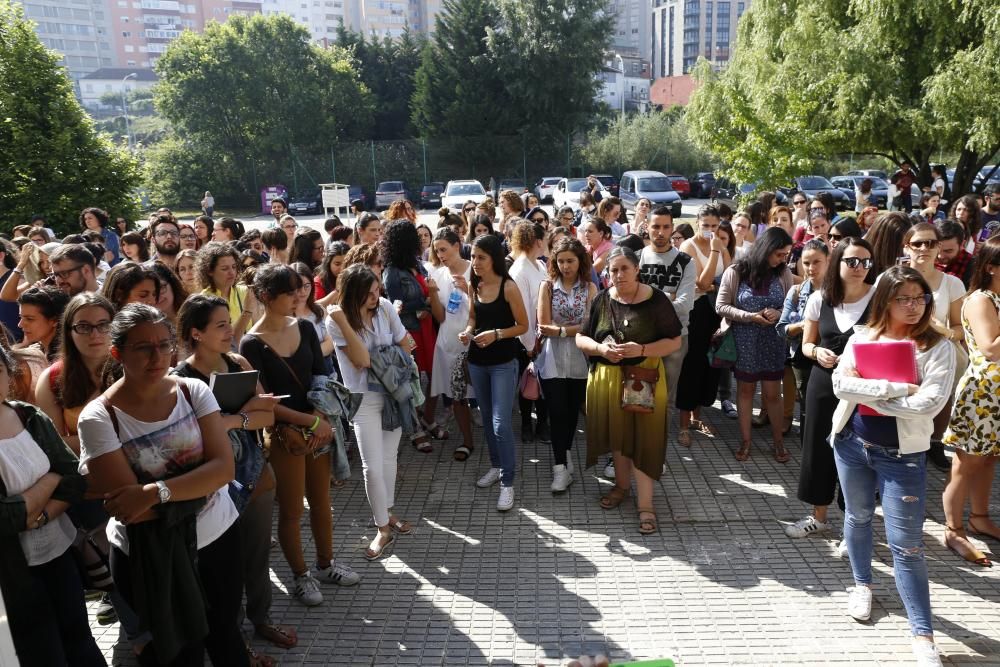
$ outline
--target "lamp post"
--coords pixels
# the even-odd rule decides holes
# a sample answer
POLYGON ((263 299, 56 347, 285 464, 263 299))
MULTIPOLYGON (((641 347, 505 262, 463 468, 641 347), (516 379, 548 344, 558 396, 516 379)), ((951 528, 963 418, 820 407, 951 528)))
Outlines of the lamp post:
POLYGON ((130 128, 130 123, 127 108, 126 91, 125 86, 128 79, 137 77, 137 73, 133 72, 124 76, 122 79, 121 93, 126 132, 127 144, 130 151, 132 150, 132 140, 130 128))
POLYGON ((621 117, 624 117, 625 111, 625 92, 626 88, 624 59, 621 55, 616 53, 615 56, 615 62, 620 64, 619 70, 621 74, 621 85, 620 108, 621 117))

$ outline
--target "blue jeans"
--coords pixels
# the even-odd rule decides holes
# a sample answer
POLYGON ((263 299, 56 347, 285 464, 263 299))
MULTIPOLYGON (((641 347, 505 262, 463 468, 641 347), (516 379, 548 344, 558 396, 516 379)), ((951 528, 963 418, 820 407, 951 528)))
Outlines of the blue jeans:
POLYGON ((512 425, 512 411, 518 376, 518 363, 515 358, 508 362, 496 365, 482 366, 469 363, 469 375, 478 401, 492 467, 502 469, 501 486, 513 486, 516 463, 515 441, 512 425))
POLYGON ((906 454, 862 441, 847 427, 833 439, 835 460, 846 503, 844 533, 854 579, 857 583, 868 585, 872 580, 871 562, 873 550, 872 519, 875 508, 875 494, 877 489, 881 496, 887 540, 893 557, 895 582, 907 612, 912 634, 932 636, 932 618, 922 528, 924 522, 926 498, 926 458, 924 452, 906 454))

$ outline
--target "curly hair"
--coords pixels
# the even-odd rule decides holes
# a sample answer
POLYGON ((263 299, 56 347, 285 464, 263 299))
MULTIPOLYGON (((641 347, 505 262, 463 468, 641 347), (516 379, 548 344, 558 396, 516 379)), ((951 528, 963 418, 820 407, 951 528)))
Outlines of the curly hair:
POLYGON ((94 207, 90 207, 82 210, 79 217, 79 221, 81 229, 87 229, 85 221, 85 217, 88 213, 93 214, 98 221, 102 229, 107 227, 110 223, 110 218, 107 212, 99 208, 94 207))
POLYGON ((356 264, 362 264, 369 267, 377 263, 382 263, 382 259, 377 244, 366 243, 353 246, 345 257, 344 266, 345 270, 349 266, 356 264))
POLYGON ((420 242, 415 226, 406 219, 389 222, 378 245, 383 264, 387 267, 392 266, 404 270, 416 268, 420 251, 420 242))
POLYGON ((554 282, 563 279, 557 261, 558 255, 564 252, 570 252, 578 258, 578 279, 584 283, 591 282, 591 275, 592 259, 583 244, 575 238, 567 237, 556 239, 551 249, 547 270, 549 278, 554 282))
POLYGON ((536 242, 544 239, 545 235, 544 227, 541 224, 518 218, 520 219, 511 219, 509 223, 516 223, 511 236, 511 247, 513 251, 519 254, 524 254, 531 250, 536 242))
POLYGON ((225 257, 232 257, 236 264, 238 272, 241 265, 241 260, 239 254, 233 246, 222 242, 209 242, 199 250, 196 262, 196 270, 201 288, 217 289, 212 280, 211 274, 220 260, 225 257))
POLYGON ((408 199, 400 199, 391 203, 385 215, 385 221, 410 220, 406 213, 406 207, 408 206, 413 210, 413 205, 408 199))

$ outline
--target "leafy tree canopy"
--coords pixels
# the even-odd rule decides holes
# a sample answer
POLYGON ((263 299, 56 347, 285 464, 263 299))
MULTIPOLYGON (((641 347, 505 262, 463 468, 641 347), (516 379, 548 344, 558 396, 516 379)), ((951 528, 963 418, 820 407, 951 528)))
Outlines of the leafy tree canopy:
POLYGON ((688 107, 687 118, 699 144, 719 156, 727 174, 742 182, 759 182, 768 187, 783 185, 792 177, 809 172, 818 157, 850 153, 880 155, 898 163, 907 159, 919 169, 921 177, 929 182, 929 163, 941 152, 958 154, 953 191, 969 191, 975 174, 1000 148, 1000 111, 986 83, 995 77, 1000 48, 994 36, 1000 22, 1000 5, 990 0, 943 2, 932 0, 756 0, 740 20, 734 59, 725 71, 716 75, 705 62, 695 71, 700 84, 688 107))
POLYGON ((45 49, 38 38, 31 23, 24 18, 22 8, 8 0, 0 0, 0 147, 0 208, 3 212, 0 228, 9 229, 16 224, 26 224, 33 214, 45 214, 49 226, 58 232, 77 231, 79 211, 88 206, 100 206, 115 215, 134 216, 137 208, 133 191, 138 185, 138 169, 134 160, 96 132, 89 118, 76 100, 71 83, 56 54, 45 49))

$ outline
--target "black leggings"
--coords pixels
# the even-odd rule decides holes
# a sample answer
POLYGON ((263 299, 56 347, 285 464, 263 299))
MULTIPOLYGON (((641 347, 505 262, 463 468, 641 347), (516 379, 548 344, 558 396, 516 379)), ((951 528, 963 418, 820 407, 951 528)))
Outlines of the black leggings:
MULTIPOLYGON (((239 667, 249 667, 249 659, 239 626, 243 584, 240 553, 241 549, 239 523, 235 522, 218 539, 198 551, 198 571, 204 593, 209 633, 203 641, 195 642, 183 649, 169 665, 173 666, 202 665, 206 651, 215 667, 233 665, 239 667)), ((111 562, 115 581, 125 600, 131 604, 133 599, 129 566, 129 557, 116 547, 112 549, 111 562)), ((139 656, 140 665, 158 665, 151 641, 139 656)))
POLYGON ((566 465, 567 455, 573 443, 581 407, 585 403, 587 379, 554 378, 541 380, 541 385, 549 411, 550 433, 555 465, 566 465))

